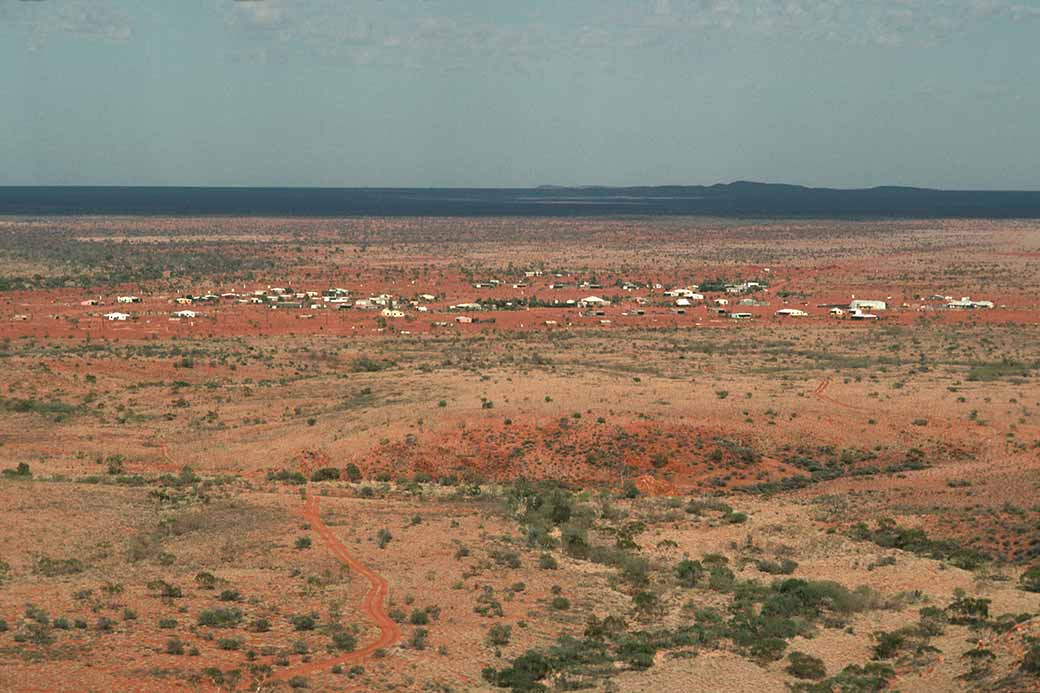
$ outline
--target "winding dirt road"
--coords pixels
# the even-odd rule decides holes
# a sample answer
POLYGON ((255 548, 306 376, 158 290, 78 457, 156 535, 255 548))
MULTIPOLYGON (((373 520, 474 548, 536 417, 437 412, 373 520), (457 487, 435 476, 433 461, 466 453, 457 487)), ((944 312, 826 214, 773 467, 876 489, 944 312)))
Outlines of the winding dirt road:
POLYGON ((390 647, 401 639, 400 627, 386 614, 385 603, 389 588, 387 580, 353 556, 346 547, 325 524, 320 517, 318 496, 312 494, 307 497, 302 514, 304 518, 319 535, 336 558, 353 571, 363 576, 369 581, 370 587, 361 603, 361 612, 379 626, 380 632, 379 638, 359 649, 330 658, 303 663, 277 672, 272 677, 277 680, 286 680, 298 676, 304 676, 319 671, 327 671, 334 665, 365 660, 381 649, 390 647))

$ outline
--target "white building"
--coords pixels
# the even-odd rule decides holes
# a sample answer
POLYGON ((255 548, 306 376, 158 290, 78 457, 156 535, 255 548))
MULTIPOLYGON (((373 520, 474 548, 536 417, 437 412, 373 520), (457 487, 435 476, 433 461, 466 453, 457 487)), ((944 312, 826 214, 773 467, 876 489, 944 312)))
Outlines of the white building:
POLYGON ((177 311, 172 314, 174 318, 184 318, 191 319, 195 318, 199 315, 196 311, 188 310, 180 310, 182 311, 177 311))
POLYGON ((604 307, 610 305, 610 302, 597 296, 589 296, 578 302, 581 307, 604 307))
POLYGON ((125 313, 121 312, 112 312, 104 314, 104 318, 110 321, 126 321, 131 317, 130 314, 125 313))
POLYGON ((117 303, 122 304, 128 304, 141 303, 141 298, 136 296, 118 296, 117 299, 117 303))
POLYGON ((958 301, 951 301, 946 304, 946 307, 952 309, 987 309, 994 308, 994 303, 990 301, 975 301, 968 297, 963 297, 958 301))
POLYGON ((887 309, 887 305, 885 301, 877 300, 871 300, 855 299, 850 302, 849 307, 850 311, 864 310, 869 311, 884 311, 887 309))
POLYGON ((696 292, 689 288, 678 288, 676 289, 672 289, 664 292, 664 295, 668 297, 683 298, 694 300, 703 300, 704 296, 696 292))
POLYGON ((786 308, 775 311, 774 315, 782 317, 804 317, 808 316, 808 313, 802 310, 793 308, 786 308))

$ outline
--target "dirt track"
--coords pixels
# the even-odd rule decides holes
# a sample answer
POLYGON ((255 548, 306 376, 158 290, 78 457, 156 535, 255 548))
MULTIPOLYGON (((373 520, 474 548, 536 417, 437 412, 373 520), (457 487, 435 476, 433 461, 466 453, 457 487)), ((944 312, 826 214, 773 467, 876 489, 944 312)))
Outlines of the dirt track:
POLYGON ((387 615, 384 602, 390 589, 386 580, 351 554, 347 548, 324 523, 320 516, 318 496, 308 495, 301 515, 320 536, 336 558, 345 565, 368 580, 371 585, 361 603, 361 612, 379 626, 380 634, 378 639, 357 650, 330 658, 303 663, 278 672, 272 677, 278 680, 286 680, 298 676, 304 676, 319 671, 328 671, 332 666, 365 660, 377 651, 392 646, 401 638, 400 627, 387 615))
POLYGON ((839 407, 852 410, 863 411, 861 408, 850 405, 834 399, 825 394, 831 383, 831 378, 827 378, 820 381, 816 388, 814 389, 812 394, 819 399, 839 407))

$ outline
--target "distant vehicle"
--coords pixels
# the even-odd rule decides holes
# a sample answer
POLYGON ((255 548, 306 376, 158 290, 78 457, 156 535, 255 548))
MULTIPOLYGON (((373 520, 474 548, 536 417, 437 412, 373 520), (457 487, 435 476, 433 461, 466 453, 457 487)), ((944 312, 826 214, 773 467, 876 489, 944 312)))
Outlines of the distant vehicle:
POLYGON ((744 320, 753 318, 753 314, 745 312, 735 312, 729 315, 730 319, 744 320))

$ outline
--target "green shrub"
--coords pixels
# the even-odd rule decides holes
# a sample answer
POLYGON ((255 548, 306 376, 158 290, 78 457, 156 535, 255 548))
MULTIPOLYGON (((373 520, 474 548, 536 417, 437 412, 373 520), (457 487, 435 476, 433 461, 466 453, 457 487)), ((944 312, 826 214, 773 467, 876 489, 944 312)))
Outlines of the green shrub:
POLYGON ((382 527, 377 533, 377 544, 380 549, 384 549, 392 539, 392 535, 388 529, 382 527))
POLYGON ((198 618, 198 625, 224 628, 235 627, 241 623, 243 617, 241 609, 236 608, 212 608, 201 611, 198 618))
POLYGON ((506 646, 511 640, 512 629, 510 625, 502 624, 496 624, 491 626, 488 632, 487 639, 488 644, 492 646, 506 646))
POLYGON ((870 541, 886 548, 896 548, 938 560, 948 560, 954 565, 968 571, 978 567, 988 560, 988 556, 980 551, 961 546, 953 541, 930 539, 923 530, 899 527, 892 519, 884 518, 878 521, 875 529, 869 529, 865 523, 856 524, 850 531, 850 536, 859 540, 870 541))
POLYGON ((36 560, 34 567, 34 572, 45 577, 53 577, 77 574, 85 571, 86 567, 82 561, 76 558, 62 559, 56 559, 44 556, 36 560))
POLYGON ((787 647, 787 643, 785 639, 781 637, 763 637, 750 644, 748 648, 749 653, 757 660, 764 662, 774 661, 780 659, 787 647))
POLYGON ((1040 593, 1040 564, 1030 566, 1020 577, 1019 582, 1022 589, 1026 591, 1040 593))
POLYGON ((181 588, 161 580, 155 580, 148 583, 148 588, 158 592, 161 598, 168 599, 181 598, 183 595, 181 588))
POLYGON ((876 643, 873 649, 872 659, 879 660, 890 659, 896 656, 898 653, 909 645, 906 631, 899 630, 891 632, 880 632, 875 635, 876 643))
POLYGON ((855 665, 846 666, 843 670, 834 676, 816 683, 798 683, 789 687, 795 693, 832 693, 837 690, 846 693, 870 693, 886 690, 890 681, 895 677, 895 671, 889 666, 872 662, 863 666, 855 665))
POLYGON ((550 663, 544 655, 532 650, 516 658, 509 667, 499 670, 491 668, 485 668, 482 673, 484 679, 490 683, 501 688, 508 688, 515 691, 541 691, 547 688, 539 682, 547 677, 551 671, 550 663))
POLYGON ((282 469, 277 472, 268 472, 266 479, 269 481, 279 481, 292 484, 300 485, 305 484, 307 480, 305 476, 299 472, 282 469))
POLYGON ((393 361, 380 361, 364 356, 353 359, 350 363, 350 369, 354 372, 379 372, 395 365, 393 361))
POLYGON ((570 607, 570 601, 565 597, 561 596, 557 596, 552 599, 550 606, 555 610, 568 610, 570 607))
POLYGON ((317 617, 313 614, 304 614, 300 615, 294 615, 289 617, 290 622, 296 631, 309 631, 314 629, 317 624, 317 617))
POLYGON ((428 629, 421 627, 415 629, 411 638, 410 643, 413 648, 417 650, 424 650, 427 644, 428 637, 429 633, 428 629))
POLYGON ((979 625, 985 622, 989 615, 989 606, 991 599, 977 599, 966 597, 955 598, 946 608, 949 622, 956 625, 979 625))
POLYGON ((694 588, 702 578, 705 572, 703 565, 698 561, 683 559, 676 567, 674 572, 681 585, 688 588, 694 588))
POLYGON ((522 564, 518 553, 514 551, 499 549, 495 549, 490 552, 490 557, 501 566, 516 569, 520 568, 522 564))
POLYGON ((195 574, 194 580, 200 589, 214 589, 220 580, 211 573, 204 571, 195 574))
POLYGON ((766 560, 761 560, 756 562, 756 566, 760 571, 776 575, 791 575, 798 566, 798 563, 790 559, 785 558, 778 562, 766 560))
POLYGON ((332 467, 326 467, 315 470, 311 476, 311 482, 318 482, 336 480, 340 480, 340 473, 339 469, 332 467))
POLYGON ((1022 670, 1034 674, 1040 674, 1040 638, 1030 638, 1028 642, 1029 646, 1024 656, 1021 666, 1022 670))
POLYGON ((21 461, 14 469, 6 469, 2 471, 2 475, 6 478, 21 479, 28 479, 32 477, 32 475, 29 464, 21 461))
POLYGON ((356 648, 357 640, 355 636, 351 633, 346 631, 340 631, 332 635, 332 646, 336 649, 341 651, 352 652, 356 648))

